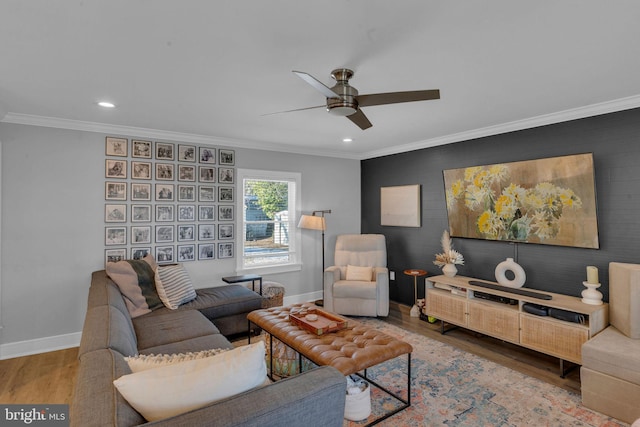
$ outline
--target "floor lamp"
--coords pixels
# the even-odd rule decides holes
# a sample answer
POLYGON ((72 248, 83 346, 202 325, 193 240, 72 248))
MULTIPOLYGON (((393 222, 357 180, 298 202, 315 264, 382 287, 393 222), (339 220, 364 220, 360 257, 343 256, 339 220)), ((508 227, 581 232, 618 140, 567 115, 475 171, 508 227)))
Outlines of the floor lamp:
POLYGON ((331 213, 331 210, 317 210, 312 212, 312 215, 302 215, 299 222, 298 227, 303 229, 320 230, 322 231, 322 278, 321 283, 323 294, 323 299, 315 301, 315 305, 323 306, 324 302, 324 280, 323 280, 325 265, 325 232, 326 228, 325 215, 331 213))

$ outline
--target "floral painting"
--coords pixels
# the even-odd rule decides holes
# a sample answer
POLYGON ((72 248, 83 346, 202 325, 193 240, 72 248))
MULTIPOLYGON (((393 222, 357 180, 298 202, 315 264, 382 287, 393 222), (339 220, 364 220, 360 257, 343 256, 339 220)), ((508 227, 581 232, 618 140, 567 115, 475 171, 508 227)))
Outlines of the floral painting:
POLYGON ((593 160, 592 153, 542 159, 463 168, 443 171, 450 233, 452 237, 474 238, 591 248, 599 248, 596 209, 593 160))

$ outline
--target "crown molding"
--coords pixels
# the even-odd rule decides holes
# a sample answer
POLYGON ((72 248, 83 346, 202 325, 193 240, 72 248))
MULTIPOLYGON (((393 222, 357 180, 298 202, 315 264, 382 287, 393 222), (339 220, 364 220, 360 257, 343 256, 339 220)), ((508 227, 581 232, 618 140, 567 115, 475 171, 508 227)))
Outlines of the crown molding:
POLYGON ((310 155, 348 159, 363 160, 475 139, 553 124, 621 111, 640 107, 640 95, 628 97, 529 118, 466 131, 378 150, 361 153, 352 153, 344 151, 333 151, 301 147, 271 142, 238 140, 230 138, 223 138, 196 134, 84 121, 7 112, 0 122, 65 129, 162 140, 187 142, 205 145, 222 146, 310 155))
POLYGON ((283 144, 260 141, 249 141, 187 133, 145 128, 84 121, 8 112, 0 122, 71 130, 91 132, 131 137, 170 141, 177 141, 205 145, 283 152, 295 154, 314 155, 325 157, 334 157, 361 160, 360 154, 348 153, 340 151, 317 150, 283 144))
POLYGON ((632 109, 640 107, 640 95, 636 95, 619 99, 543 115, 467 131, 393 147, 387 149, 367 152, 362 155, 361 160, 390 155, 459 142, 543 126, 600 115, 632 109))

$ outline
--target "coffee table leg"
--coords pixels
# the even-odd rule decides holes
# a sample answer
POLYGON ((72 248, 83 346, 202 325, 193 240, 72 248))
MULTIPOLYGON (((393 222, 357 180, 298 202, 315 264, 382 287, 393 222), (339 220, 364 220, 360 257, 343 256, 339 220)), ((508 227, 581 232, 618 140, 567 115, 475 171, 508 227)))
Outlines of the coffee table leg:
POLYGON ((410 400, 411 392, 411 353, 407 353, 407 396, 406 400, 371 379, 367 377, 367 369, 364 369, 363 375, 356 373, 356 374, 397 400, 403 403, 401 406, 364 426, 366 427, 373 426, 411 406, 410 400))

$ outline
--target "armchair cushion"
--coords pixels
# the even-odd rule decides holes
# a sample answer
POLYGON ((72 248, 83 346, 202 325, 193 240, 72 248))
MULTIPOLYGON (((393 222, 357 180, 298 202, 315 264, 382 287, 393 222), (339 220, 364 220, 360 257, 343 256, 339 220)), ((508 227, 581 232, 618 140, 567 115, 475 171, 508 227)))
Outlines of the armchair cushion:
POLYGON ((372 279, 372 273, 373 269, 370 267, 363 267, 351 265, 348 265, 346 271, 346 280, 351 281, 365 281, 370 282, 372 279))
POLYGON ((334 298, 352 298, 376 300, 377 294, 376 282, 351 280, 342 280, 334 283, 333 294, 334 298))

